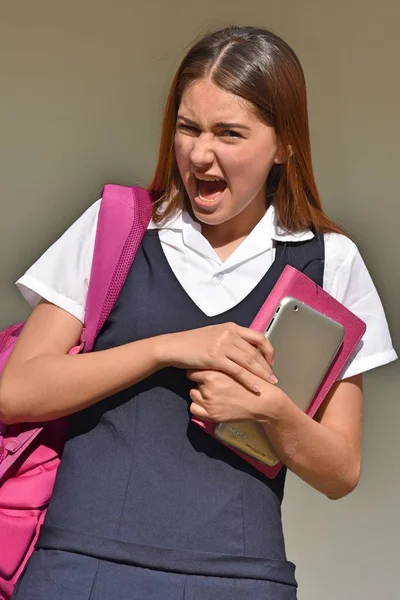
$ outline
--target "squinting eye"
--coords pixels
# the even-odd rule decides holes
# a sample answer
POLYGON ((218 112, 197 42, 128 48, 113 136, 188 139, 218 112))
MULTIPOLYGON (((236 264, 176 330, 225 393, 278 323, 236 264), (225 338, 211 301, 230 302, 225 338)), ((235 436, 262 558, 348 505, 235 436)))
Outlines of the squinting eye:
POLYGON ((237 132, 233 130, 225 130, 221 132, 221 136, 226 137, 237 138, 241 138, 242 136, 237 132))
POLYGON ((177 129, 181 131, 187 132, 192 134, 196 134, 198 133, 198 129, 196 127, 187 125, 180 123, 177 124, 177 129))

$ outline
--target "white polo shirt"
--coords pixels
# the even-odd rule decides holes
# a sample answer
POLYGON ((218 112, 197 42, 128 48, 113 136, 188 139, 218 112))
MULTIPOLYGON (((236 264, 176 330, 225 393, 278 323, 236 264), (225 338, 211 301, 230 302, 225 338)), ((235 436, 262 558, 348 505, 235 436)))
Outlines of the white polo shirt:
MULTIPOLYGON (((271 205, 264 216, 247 237, 225 261, 221 260, 201 232, 201 227, 186 211, 160 225, 150 223, 149 228, 159 230, 161 245, 171 269, 186 292, 199 308, 208 316, 213 316, 229 310, 245 298, 259 282, 273 263, 275 256, 274 241, 299 241, 313 238, 313 233, 309 230, 295 234, 286 231, 279 227, 274 206, 271 205)), ((325 234, 325 254, 324 289, 362 319, 367 325, 367 330, 352 359, 341 374, 341 379, 381 366, 396 359, 384 311, 380 299, 367 269, 355 244, 342 234, 325 234)), ((100 200, 92 205, 42 256, 17 282, 17 286, 32 308, 43 298, 67 311, 83 322, 88 284, 90 275, 100 200)))

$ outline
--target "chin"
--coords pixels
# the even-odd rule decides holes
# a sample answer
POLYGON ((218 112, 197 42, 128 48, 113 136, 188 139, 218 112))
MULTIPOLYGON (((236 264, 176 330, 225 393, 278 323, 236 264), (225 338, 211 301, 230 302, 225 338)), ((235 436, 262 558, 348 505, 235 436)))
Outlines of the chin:
POLYGON ((219 210, 215 211, 199 210, 199 208, 191 203, 191 207, 193 215, 197 221, 205 225, 220 225, 230 220, 234 215, 228 215, 223 211, 219 210))

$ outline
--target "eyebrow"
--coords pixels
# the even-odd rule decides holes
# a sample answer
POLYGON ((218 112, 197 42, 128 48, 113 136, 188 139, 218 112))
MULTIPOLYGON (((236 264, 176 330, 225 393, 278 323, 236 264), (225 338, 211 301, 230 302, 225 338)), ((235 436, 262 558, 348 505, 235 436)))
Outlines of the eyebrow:
MULTIPOLYGON (((250 128, 249 127, 239 123, 227 122, 217 122, 216 124, 215 122, 215 127, 220 128, 233 128, 246 130, 250 130, 250 128)), ((183 121, 187 124, 194 127, 199 127, 198 123, 178 114, 176 118, 183 121)))

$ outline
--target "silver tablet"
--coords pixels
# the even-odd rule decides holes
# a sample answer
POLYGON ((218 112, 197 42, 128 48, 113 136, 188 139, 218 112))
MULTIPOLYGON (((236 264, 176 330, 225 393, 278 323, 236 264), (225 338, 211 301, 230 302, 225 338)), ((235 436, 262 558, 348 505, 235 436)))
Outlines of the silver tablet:
MULTIPOLYGON (((303 411, 307 410, 338 351, 344 339, 344 327, 330 318, 292 297, 286 297, 282 299, 268 325, 265 333, 275 350, 274 372, 278 379, 278 385, 303 411)), ((217 424, 215 434, 218 439, 268 465, 273 466, 279 462, 261 425, 252 421, 244 421, 217 424)))

